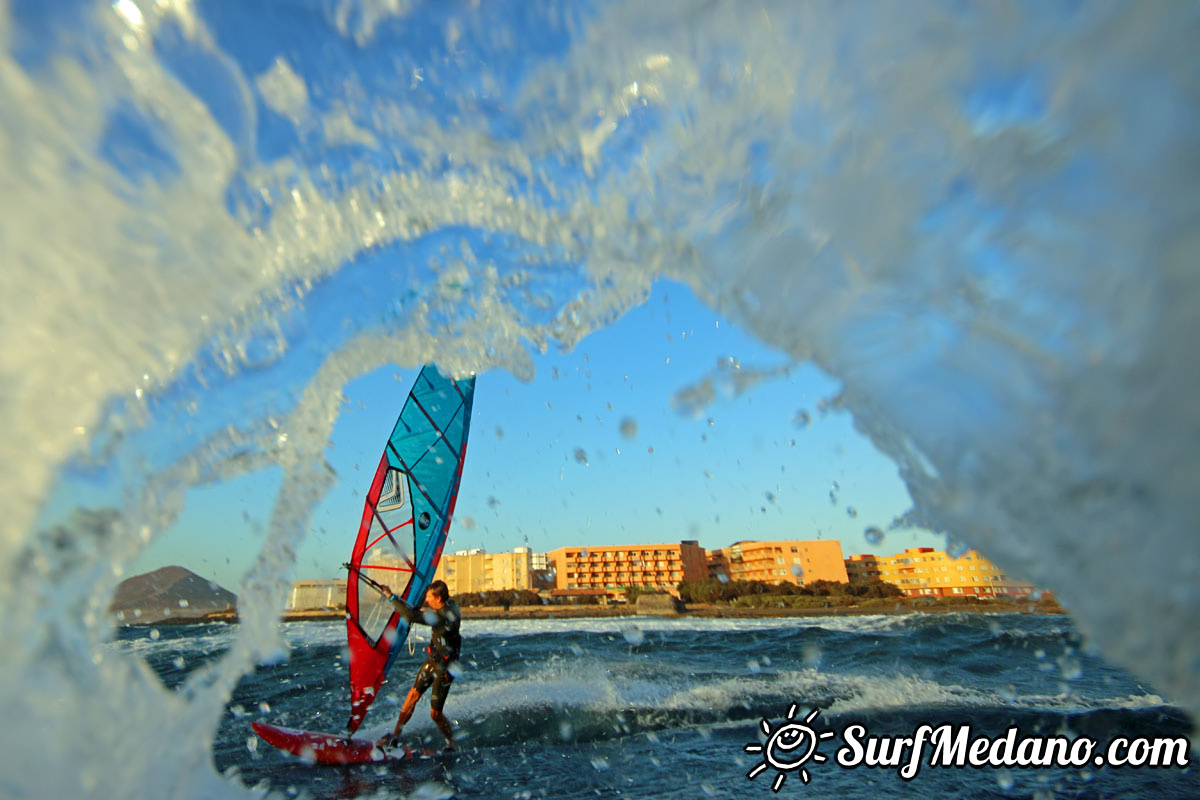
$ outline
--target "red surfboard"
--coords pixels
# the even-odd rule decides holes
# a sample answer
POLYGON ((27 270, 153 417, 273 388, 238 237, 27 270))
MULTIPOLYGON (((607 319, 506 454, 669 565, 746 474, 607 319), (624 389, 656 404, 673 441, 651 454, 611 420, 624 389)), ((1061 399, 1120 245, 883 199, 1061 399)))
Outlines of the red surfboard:
POLYGON ((417 751, 405 746, 393 749, 380 749, 372 740, 349 738, 332 734, 318 733, 280 727, 257 721, 252 723, 253 730, 266 742, 279 749, 315 763, 324 764, 357 764, 391 760, 398 760, 423 755, 425 751, 417 751))

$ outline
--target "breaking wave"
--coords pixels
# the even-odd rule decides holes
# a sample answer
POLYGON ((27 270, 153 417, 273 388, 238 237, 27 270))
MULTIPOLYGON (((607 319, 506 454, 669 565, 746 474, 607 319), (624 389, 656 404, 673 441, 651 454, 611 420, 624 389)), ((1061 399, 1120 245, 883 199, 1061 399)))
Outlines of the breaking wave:
POLYGON ((4 179, 3 276, 0 502, 0 636, 12 645, 0 669, 0 710, 27 733, 3 755, 19 791, 45 796, 213 795, 232 791, 209 767, 211 737, 239 680, 285 647, 273 618, 297 545, 331 480, 322 456, 347 382, 388 362, 438 361, 453 372, 505 369, 528 378, 531 348, 570 347, 645 299, 654 280, 670 279, 796 361, 813 361, 844 385, 835 401, 897 466, 915 502, 910 521, 985 548, 997 561, 1060 594, 1094 644, 1191 711, 1200 710, 1200 634, 1196 631, 1200 462, 1193 339, 1199 288, 1197 8, 1109 3, 742 4, 497 2, 470 9, 439 3, 315 0, 290 6, 122 1, 0 5, 0 173, 4 179), (185 692, 170 692, 136 660, 110 650, 106 600, 135 556, 179 514, 186 489, 260 472, 280 475, 276 510, 239 593, 243 620, 225 652, 188 675, 185 692), (77 509, 63 536, 44 533, 77 509), (115 516, 94 512, 119 497, 115 516))

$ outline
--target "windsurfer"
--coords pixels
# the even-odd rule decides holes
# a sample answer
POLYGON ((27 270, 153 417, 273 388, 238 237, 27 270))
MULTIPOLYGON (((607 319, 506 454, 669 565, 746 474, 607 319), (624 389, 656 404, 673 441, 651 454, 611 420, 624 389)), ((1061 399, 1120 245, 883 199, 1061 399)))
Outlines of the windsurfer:
POLYGON ((439 580, 431 583, 425 594, 424 603, 429 609, 423 612, 409 607, 387 587, 383 587, 393 605, 410 624, 422 624, 432 627, 431 643, 427 648, 427 658, 419 670, 402 707, 393 732, 377 741, 380 747, 396 747, 402 729, 411 717, 421 695, 432 686, 430 713, 432 719, 447 740, 447 751, 455 748, 450 722, 441 712, 454 677, 450 667, 458 659, 461 647, 460 623, 461 613, 458 604, 451 599, 446 582, 439 580))

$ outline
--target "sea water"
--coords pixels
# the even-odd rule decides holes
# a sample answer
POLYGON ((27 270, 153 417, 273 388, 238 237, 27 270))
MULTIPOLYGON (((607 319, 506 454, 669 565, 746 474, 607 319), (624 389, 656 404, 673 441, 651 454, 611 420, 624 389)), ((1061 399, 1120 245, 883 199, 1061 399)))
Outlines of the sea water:
POLYGON ((1193 346, 1197 303, 1198 15, 1193 5, 1086 3, 521 2, 117 0, 12 1, 0 4, 0 342, 0 526, 0 712, 7 721, 0 760, 7 795, 219 797, 243 791, 212 768, 213 738, 243 677, 284 651, 274 618, 313 508, 333 482, 322 458, 346 383, 387 363, 438 362, 456 373, 502 369, 530 378, 530 349, 569 348, 646 298, 654 281, 669 277, 752 334, 842 382, 836 404, 897 466, 915 503, 906 520, 973 545, 1066 600, 1088 642, 1191 713, 1200 710, 1200 636, 1196 631, 1200 460, 1193 346), (256 474, 275 475, 279 488, 254 564, 238 587, 243 621, 221 656, 195 669, 176 693, 118 649, 105 604, 135 557, 179 516, 187 489, 256 474))
MULTIPOLYGON (((1092 797, 1189 798, 1200 792, 1200 777, 1194 769, 925 767, 908 783, 895 767, 841 767, 834 759, 846 726, 863 724, 873 736, 911 736, 919 724, 971 726, 972 735, 1000 738, 1014 725, 1026 736, 1086 736, 1103 743, 1115 737, 1187 737, 1192 731, 1186 715, 1136 679, 1089 652, 1068 617, 961 614, 818 618, 674 619, 466 620, 463 658, 445 710, 455 727, 459 753, 348 767, 314 766, 260 742, 249 723, 258 720, 309 730, 339 731, 345 723, 348 691, 343 623, 293 623, 282 629, 291 658, 258 668, 238 682, 218 729, 212 755, 214 767, 233 780, 286 797, 635 798, 770 797, 779 773, 784 775, 779 796, 848 797, 1092 797), (836 732, 818 747, 826 761, 809 760, 806 786, 798 771, 770 769, 747 777, 764 758, 745 747, 764 744, 763 724, 779 729, 794 706, 797 721, 817 711, 812 730, 836 732)), ((109 649, 145 658, 166 686, 178 690, 191 672, 230 647, 236 632, 224 626, 183 626, 158 629, 125 629, 109 649)), ((390 730, 422 655, 402 655, 359 736, 375 738, 390 730)), ((412 748, 437 752, 444 743, 421 702, 403 736, 412 748)))

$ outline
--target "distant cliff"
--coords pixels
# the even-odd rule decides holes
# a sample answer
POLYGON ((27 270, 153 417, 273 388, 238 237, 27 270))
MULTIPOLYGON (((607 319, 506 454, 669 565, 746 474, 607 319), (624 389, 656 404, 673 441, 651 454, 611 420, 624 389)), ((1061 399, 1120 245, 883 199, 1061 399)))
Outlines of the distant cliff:
POLYGON ((110 611, 120 624, 141 624, 192 621, 223 612, 233 616, 237 607, 237 596, 216 584, 178 566, 167 566, 149 573, 131 577, 119 584, 110 605, 110 611))

